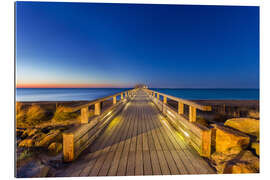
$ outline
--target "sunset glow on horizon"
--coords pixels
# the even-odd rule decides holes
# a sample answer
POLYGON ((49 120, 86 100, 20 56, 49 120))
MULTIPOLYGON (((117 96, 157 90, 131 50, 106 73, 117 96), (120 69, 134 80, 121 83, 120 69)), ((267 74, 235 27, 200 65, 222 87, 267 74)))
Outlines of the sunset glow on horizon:
POLYGON ((133 86, 118 85, 116 84, 18 84, 17 83, 16 88, 129 88, 133 86))

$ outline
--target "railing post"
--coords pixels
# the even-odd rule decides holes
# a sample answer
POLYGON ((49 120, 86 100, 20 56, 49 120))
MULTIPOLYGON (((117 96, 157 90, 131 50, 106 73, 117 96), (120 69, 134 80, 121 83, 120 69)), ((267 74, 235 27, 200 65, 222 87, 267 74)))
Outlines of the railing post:
POLYGON ((114 96, 113 99, 113 104, 116 104, 117 100, 116 101, 116 96, 114 96))
POLYGON ((125 98, 127 98, 127 92, 125 92, 125 98))
POLYGON ((159 101, 159 94, 157 92, 157 98, 159 101))
POLYGON ((204 157, 208 157, 208 159, 211 155, 211 144, 212 138, 211 140, 212 134, 212 129, 207 129, 209 130, 204 130, 202 133, 202 138, 201 153, 200 155, 204 157))
POLYGON ((192 106, 189 106, 189 121, 192 122, 196 122, 196 108, 192 106))
POLYGON ((178 102, 178 114, 181 114, 179 115, 184 114, 184 104, 179 101, 178 102))
POLYGON ((86 123, 88 123, 89 112, 88 107, 85 107, 80 110, 81 112, 80 122, 83 124, 86 123))
POLYGON ((121 100, 123 100, 123 93, 121 93, 121 100))
POLYGON ((74 160, 75 157, 74 152, 74 135, 70 133, 63 133, 63 157, 65 162, 69 162, 74 160))
POLYGON ((95 104, 95 113, 94 114, 96 115, 100 115, 101 113, 101 109, 100 102, 99 102, 95 104))
POLYGON ((163 96, 163 103, 166 104, 167 104, 167 97, 163 96))

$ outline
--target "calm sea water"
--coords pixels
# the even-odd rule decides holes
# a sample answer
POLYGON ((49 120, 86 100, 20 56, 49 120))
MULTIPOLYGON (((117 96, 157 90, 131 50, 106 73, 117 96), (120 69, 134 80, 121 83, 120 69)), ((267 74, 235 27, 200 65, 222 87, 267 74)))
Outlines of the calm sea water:
MULTIPOLYGON (((16 101, 64 101, 87 100, 92 100, 103 97, 111 95, 128 89, 122 89, 116 88, 43 88, 45 89, 39 88, 16 88, 16 101)), ((259 100, 259 89, 152 89, 169 95, 186 99, 195 100, 255 100, 259 100)))

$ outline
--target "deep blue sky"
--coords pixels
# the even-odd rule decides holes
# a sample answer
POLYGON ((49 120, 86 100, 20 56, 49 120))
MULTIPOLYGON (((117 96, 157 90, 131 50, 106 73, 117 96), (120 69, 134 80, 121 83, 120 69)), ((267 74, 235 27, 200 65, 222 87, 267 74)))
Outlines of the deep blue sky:
POLYGON ((188 88, 259 88, 259 7, 197 6, 175 5, 96 4, 88 3, 60 3, 16 2, 16 48, 17 84, 104 84, 122 87, 128 87, 138 83, 145 83, 151 87, 188 88))

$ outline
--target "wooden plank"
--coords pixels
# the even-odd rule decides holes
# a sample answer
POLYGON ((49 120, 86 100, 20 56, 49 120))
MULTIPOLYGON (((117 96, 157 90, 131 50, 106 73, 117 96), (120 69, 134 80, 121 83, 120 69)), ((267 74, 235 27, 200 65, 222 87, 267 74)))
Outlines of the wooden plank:
POLYGON ((176 136, 178 136, 177 133, 172 133, 172 131, 167 130, 168 133, 171 133, 172 136, 181 147, 183 151, 183 157, 186 157, 187 161, 189 161, 189 163, 184 163, 190 167, 187 169, 195 169, 197 175, 198 174, 207 174, 211 172, 211 168, 205 161, 203 164, 202 158, 186 143, 179 137, 176 136), (192 166, 192 167, 189 165, 190 163, 192 166), (192 155, 191 153, 192 151, 192 155))
MULTIPOLYGON (((148 140, 149 144, 150 155, 152 167, 153 173, 153 175, 162 175, 158 158, 157 153, 154 142, 153 141, 151 131, 153 131, 154 127, 153 128, 151 121, 153 120, 148 116, 150 116, 150 112, 149 114, 146 114, 147 121, 146 126, 148 132, 147 135, 148 140)), ((151 106, 147 108, 152 108, 151 106)))
POLYGON ((94 162, 91 161, 92 158, 93 160, 95 156, 96 158, 98 153, 97 149, 101 149, 99 148, 105 143, 109 142, 111 137, 110 135, 112 134, 114 129, 115 128, 120 128, 118 127, 124 128, 123 124, 124 120, 123 120, 121 115, 127 113, 124 109, 123 112, 118 116, 115 118, 120 118, 120 120, 119 125, 114 127, 114 128, 111 129, 106 129, 102 135, 93 145, 90 149, 92 149, 92 153, 90 155, 89 160, 90 160, 89 162, 85 168, 81 171, 80 176, 88 176, 89 174, 89 173, 94 165, 94 162))
POLYGON ((163 175, 170 175, 171 173, 169 168, 168 163, 166 160, 165 156, 159 141, 155 131, 158 131, 155 129, 159 126, 155 123, 154 124, 154 119, 151 117, 150 116, 152 127, 154 128, 156 128, 151 131, 152 138, 155 146, 155 147, 159 161, 160 167, 162 174, 163 175))
MULTIPOLYGON (((100 150, 96 150, 96 152, 89 154, 89 156, 84 157, 84 159, 80 159, 77 161, 84 161, 86 159, 89 159, 89 162, 87 163, 82 163, 76 166, 73 164, 67 173, 70 175, 68 176, 88 176, 89 168, 90 170, 93 165, 93 158, 95 161, 95 157, 100 153, 100 150), (82 173, 83 169, 85 173, 82 173), (87 170, 88 168, 88 172, 87 170)), ((89 149, 95 150, 95 147, 98 147, 96 146, 101 144, 97 143, 96 144, 90 147, 89 149)), ((110 136, 106 136, 106 129, 104 134, 106 139, 109 139, 110 136)), ((99 142, 105 143, 106 141, 107 140, 103 140, 99 142)), ((112 128, 111 130, 113 130, 112 128)))
MULTIPOLYGON (((181 155, 177 152, 179 151, 183 151, 182 150, 179 146, 174 145, 171 138, 168 133, 168 132, 165 131, 165 128, 167 127, 162 126, 164 127, 159 128, 160 131, 163 136, 164 139, 168 146, 171 150, 172 155, 178 169, 181 174, 188 174, 188 171, 183 162, 182 159, 181 155)), ((166 126, 168 125, 164 125, 166 126)))
MULTIPOLYGON (((198 174, 197 173, 195 169, 191 164, 189 160, 186 156, 183 151, 183 148, 177 144, 176 143, 175 139, 172 138, 170 139, 173 144, 174 145, 176 149, 180 149, 177 151, 177 153, 179 157, 183 163, 183 165, 187 168, 185 169, 189 172, 188 173, 194 174, 198 174)), ((167 125, 165 128, 162 129, 165 130, 167 133, 167 136, 172 137, 171 133, 173 132, 170 132, 172 131, 168 132, 169 130, 167 129, 167 125)))
MULTIPOLYGON (((164 138, 161 133, 159 129, 159 128, 163 126, 162 125, 158 128, 157 129, 156 133, 159 140, 162 148, 164 152, 166 160, 167 160, 168 164, 169 167, 172 175, 175 174, 180 174, 172 156, 171 151, 170 153, 171 148, 167 146, 166 142, 165 142, 164 138)), ((162 124, 158 121, 158 117, 153 117, 151 117, 156 119, 154 119, 154 123, 161 125, 159 124, 162 124)))
MULTIPOLYGON (((97 176, 100 170, 103 165, 105 160, 106 160, 107 154, 110 150, 111 149, 110 142, 114 142, 118 135, 120 131, 113 131, 113 132, 110 137, 111 138, 109 142, 102 146, 101 147, 102 150, 95 163, 89 174, 89 176, 97 176)), ((125 119, 122 119, 122 121, 125 121, 125 119)), ((116 126, 118 125, 114 125, 112 126, 116 126)), ((113 121, 112 124, 114 123, 113 121)))
MULTIPOLYGON (((112 176, 118 175, 117 174, 117 172, 119 163, 122 153, 126 136, 127 136, 127 132, 129 131, 130 123, 125 121, 126 124, 127 126, 122 133, 119 133, 118 136, 120 136, 120 141, 117 147, 116 152, 116 153, 110 167, 109 171, 107 175, 112 176)), ((125 120, 131 115, 130 113, 130 109, 131 109, 133 105, 131 104, 129 108, 127 109, 128 113, 127 116, 124 117, 125 120)))
POLYGON ((124 176, 126 173, 128 159, 129 153, 129 149, 131 141, 131 137, 134 127, 134 121, 135 117, 134 108, 132 108, 129 113, 130 113, 130 117, 125 119, 127 121, 130 123, 130 129, 127 133, 127 136, 124 143, 124 147, 119 164, 117 172, 117 176, 124 176))
MULTIPOLYGON (((142 122, 139 116, 138 118, 138 134, 137 138, 136 153, 135 170, 135 175, 143 175, 143 162, 142 145, 142 122)), ((137 110, 138 115, 141 114, 141 110, 139 107, 137 110)))
POLYGON ((136 146, 138 131, 138 117, 137 108, 134 108, 134 113, 135 113, 134 117, 133 121, 134 119, 134 125, 132 135, 130 147, 129 151, 128 160, 126 175, 129 176, 134 176, 135 174, 135 168, 136 152, 136 146))
MULTIPOLYGON (((109 170, 114 157, 116 153, 116 149, 117 149, 119 143, 116 143, 120 141, 121 137, 119 134, 122 134, 123 130, 127 127, 123 125, 122 124, 123 128, 122 126, 122 131, 121 131, 117 133, 115 134, 117 134, 117 138, 114 143, 111 144, 111 148, 107 155, 106 160, 103 165, 100 171, 99 172, 98 176, 103 176, 107 175, 109 170)), ((129 123, 126 123, 125 119, 123 119, 123 120, 126 126, 129 123)), ((126 116, 126 114, 123 114, 124 118, 126 116)))
POLYGON ((142 109, 141 119, 142 121, 143 141, 143 153, 144 169, 144 175, 151 175, 153 174, 152 167, 151 163, 150 154, 148 143, 147 136, 147 131, 146 127, 147 121, 149 119, 145 118, 145 114, 152 113, 148 111, 147 107, 148 107, 147 103, 146 103, 141 107, 142 109))

